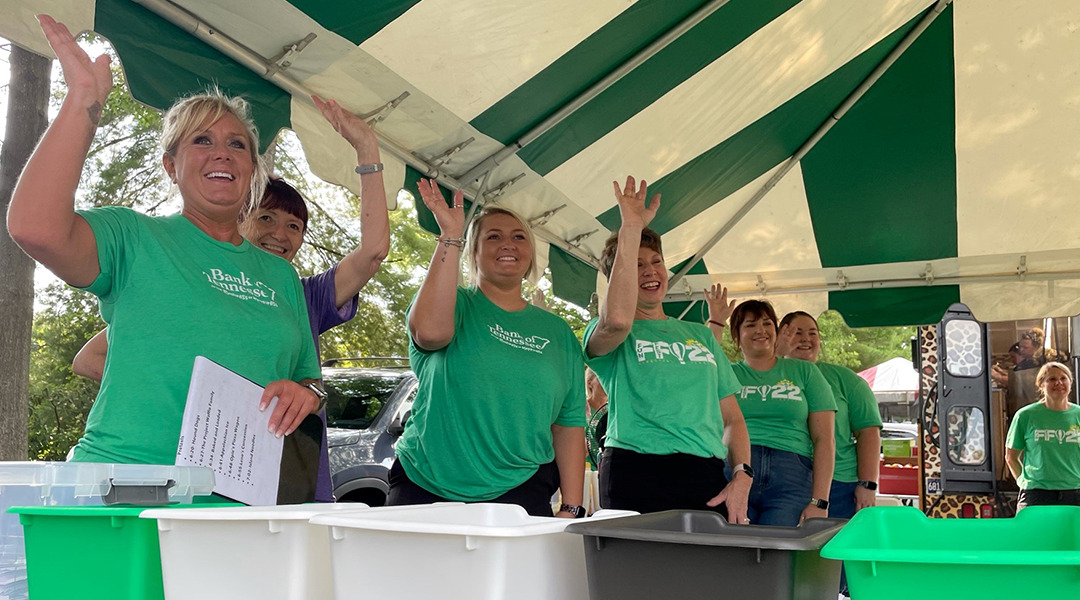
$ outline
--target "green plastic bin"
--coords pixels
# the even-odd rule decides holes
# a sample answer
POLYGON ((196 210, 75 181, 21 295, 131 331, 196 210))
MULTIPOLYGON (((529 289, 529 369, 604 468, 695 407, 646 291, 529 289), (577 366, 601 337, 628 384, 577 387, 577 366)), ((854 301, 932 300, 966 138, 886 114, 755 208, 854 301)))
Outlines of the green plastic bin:
POLYGON ((820 552, 823 557, 844 561, 852 600, 910 600, 915 590, 923 590, 918 595, 940 598, 1024 598, 1036 593, 1040 597, 1075 597, 1080 590, 1080 506, 1037 506, 1026 508, 1013 519, 930 519, 914 507, 872 507, 861 510, 820 552))
MULTIPOLYGON (((34 600, 159 600, 164 598, 158 533, 155 521, 138 518, 140 514, 151 507, 32 507, 12 507, 8 512, 17 513, 24 532, 27 571, 30 597, 34 600)), ((167 508, 237 506, 237 503, 217 504, 202 503, 190 505, 172 505, 167 508)))

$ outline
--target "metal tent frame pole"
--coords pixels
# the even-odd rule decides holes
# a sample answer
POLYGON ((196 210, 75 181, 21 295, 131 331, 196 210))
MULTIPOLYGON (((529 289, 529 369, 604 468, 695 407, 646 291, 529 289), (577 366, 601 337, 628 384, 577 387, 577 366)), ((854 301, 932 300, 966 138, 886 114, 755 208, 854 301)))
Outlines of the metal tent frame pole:
MULTIPOLYGON (((778 184, 872 86, 921 35, 953 0, 939 0, 915 26, 855 89, 780 169, 730 218, 720 228, 669 281, 669 287, 678 282, 725 236, 778 184)), ((684 316, 691 307, 687 308, 680 317, 684 316)))
MULTIPOLYGON (((209 46, 221 52, 253 72, 258 74, 294 97, 310 103, 311 90, 285 72, 281 65, 269 60, 236 40, 224 34, 211 24, 170 0, 131 0, 194 36, 209 46)), ((455 190, 460 189, 473 201, 481 194, 470 192, 460 179, 445 174, 429 163, 415 156, 404 146, 380 132, 376 131, 380 146, 406 164, 426 174, 435 174, 434 178, 438 183, 455 190)), ((534 233, 540 238, 595 268, 599 268, 598 260, 545 228, 534 228, 534 233)))
POLYGON ((660 52, 687 32, 727 4, 730 0, 712 0, 678 23, 650 44, 625 61, 602 79, 565 104, 557 111, 521 136, 517 141, 505 146, 477 164, 457 178, 471 183, 493 169, 547 132, 619 81, 636 68, 660 52))

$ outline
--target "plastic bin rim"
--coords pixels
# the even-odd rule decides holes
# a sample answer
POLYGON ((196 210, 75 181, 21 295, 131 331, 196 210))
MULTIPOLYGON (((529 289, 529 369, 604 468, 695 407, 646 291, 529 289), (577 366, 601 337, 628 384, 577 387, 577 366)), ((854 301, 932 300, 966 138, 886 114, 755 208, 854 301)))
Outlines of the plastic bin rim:
POLYGON ((850 549, 838 548, 830 549, 827 544, 821 551, 821 556, 828 559, 855 562, 951 565, 976 565, 1059 566, 1080 565, 1080 550, 1067 551, 1055 550, 974 550, 970 551, 911 549, 850 549))
POLYGON ((90 517, 113 516, 121 517, 132 516, 139 516, 143 511, 163 508, 176 509, 186 509, 190 507, 209 508, 213 507, 222 508, 236 505, 234 504, 177 504, 162 506, 142 506, 124 505, 102 506, 14 506, 7 509, 7 513, 23 515, 35 515, 51 517, 90 517))
POLYGON ((795 551, 818 551, 845 526, 848 521, 840 519, 811 519, 798 528, 755 525, 728 525, 719 514, 706 511, 695 511, 677 510, 588 523, 577 522, 567 527, 566 532, 591 537, 653 542, 720 547, 733 547, 795 551), (723 533, 691 533, 679 531, 667 531, 634 527, 635 522, 664 518, 687 513, 697 513, 718 518, 725 527, 730 527, 732 531, 723 533), (779 533, 779 529, 804 534, 798 537, 770 537, 762 534, 779 533))
MULTIPOLYGON (((324 513, 309 520, 312 524, 351 529, 386 531, 438 535, 503 538, 523 537, 563 533, 570 524, 586 521, 598 521, 627 516, 637 516, 633 511, 604 511, 582 520, 572 520, 554 517, 541 517, 525 516, 524 519, 540 521, 518 525, 495 526, 472 524, 451 524, 417 520, 415 516, 423 514, 421 510, 399 511, 388 508, 384 510, 376 509, 354 513, 324 513)), ((475 506, 477 505, 462 504, 458 506, 475 506)), ((397 508, 422 508, 418 507, 394 507, 397 508)))
POLYGON ((210 507, 200 504, 200 508, 179 510, 174 507, 155 507, 144 512, 140 517, 148 519, 169 520, 200 521, 308 521, 317 515, 345 513, 353 511, 364 511, 372 509, 367 504, 361 503, 338 504, 333 503, 325 503, 322 508, 310 504, 296 505, 280 505, 276 507, 252 507, 242 506, 210 507))

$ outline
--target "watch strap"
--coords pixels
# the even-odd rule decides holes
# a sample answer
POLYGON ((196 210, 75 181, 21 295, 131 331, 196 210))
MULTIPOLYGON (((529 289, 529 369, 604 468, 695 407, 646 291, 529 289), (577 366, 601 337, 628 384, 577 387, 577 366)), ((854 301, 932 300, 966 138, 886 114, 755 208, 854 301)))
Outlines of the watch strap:
POLYGON ((377 173, 383 171, 384 167, 383 163, 376 163, 372 164, 364 164, 356 166, 355 171, 357 174, 361 175, 377 173))
POLYGON ((820 499, 811 497, 809 504, 823 510, 827 510, 830 504, 828 500, 820 499))
POLYGON ((752 479, 754 478, 754 472, 752 468, 749 464, 745 463, 741 463, 732 468, 732 472, 733 478, 735 473, 742 472, 752 479))
POLYGON ((559 512, 567 512, 571 514, 576 518, 582 518, 586 516, 586 511, 584 507, 579 505, 575 505, 561 504, 559 508, 559 512))
POLYGON ((860 486, 872 491, 877 490, 878 486, 877 482, 866 480, 860 480, 857 482, 857 486, 860 486))
POLYGON ((319 401, 319 405, 314 412, 318 412, 324 409, 327 403, 328 394, 314 382, 309 382, 303 386, 315 393, 315 394, 319 401))

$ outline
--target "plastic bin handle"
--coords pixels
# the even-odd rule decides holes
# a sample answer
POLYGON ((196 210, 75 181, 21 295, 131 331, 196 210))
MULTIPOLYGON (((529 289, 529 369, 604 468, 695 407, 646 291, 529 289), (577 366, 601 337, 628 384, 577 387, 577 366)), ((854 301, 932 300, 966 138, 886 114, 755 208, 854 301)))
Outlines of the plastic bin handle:
POLYGON ((125 504, 144 506, 170 504, 168 490, 176 485, 175 480, 170 479, 155 481, 141 480, 137 481, 109 478, 109 491, 102 497, 104 505, 125 504))

